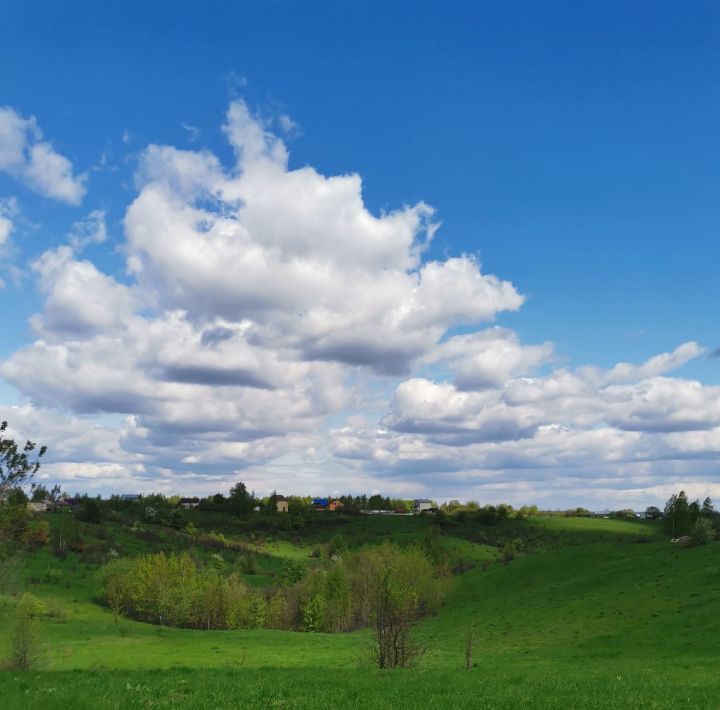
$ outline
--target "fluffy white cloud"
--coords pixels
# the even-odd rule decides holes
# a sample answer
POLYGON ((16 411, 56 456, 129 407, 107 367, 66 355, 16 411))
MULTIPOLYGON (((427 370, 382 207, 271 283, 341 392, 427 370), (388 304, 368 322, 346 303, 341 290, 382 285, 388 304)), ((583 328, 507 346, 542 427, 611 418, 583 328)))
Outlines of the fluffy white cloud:
POLYGON ((554 348, 551 342, 530 346, 521 344, 516 333, 504 328, 495 327, 471 333, 452 337, 433 350, 424 361, 430 363, 444 362, 455 372, 455 384, 459 390, 471 390, 498 387, 511 378, 532 373, 541 365, 551 362, 554 356, 554 348))
POLYGON ((209 154, 152 146, 146 151, 140 173, 141 192, 129 209, 125 220, 130 268, 163 308, 184 310, 196 320, 219 316, 232 321, 251 320, 254 340, 268 347, 295 347, 302 358, 363 365, 383 373, 409 372, 414 360, 428 353, 451 325, 491 320, 499 311, 519 309, 523 299, 510 283, 482 273, 476 260, 468 256, 422 264, 421 255, 435 231, 432 208, 422 203, 379 216, 372 215, 363 204, 361 179, 356 175, 325 177, 309 167, 289 171, 285 145, 251 117, 243 102, 232 103, 225 129, 239 160, 232 173, 224 172, 217 158, 209 154))
POLYGON ((14 228, 14 224, 13 220, 18 213, 19 209, 15 198, 0 199, 0 253, 2 253, 2 249, 8 244, 10 235, 14 228))
MULTIPOLYGON (((432 207, 422 202, 377 215, 366 209, 359 175, 324 176, 310 166, 291 169, 286 145, 239 100, 228 110, 224 130, 236 158, 229 168, 212 153, 151 144, 142 154, 136 176, 137 194, 124 215, 126 278, 109 275, 79 254, 85 246, 106 241, 105 214, 97 210, 71 228, 67 244, 45 252, 31 264, 44 305, 30 320, 36 339, 0 364, 0 373, 34 403, 15 416, 29 430, 45 432, 54 455, 48 470, 68 481, 122 482, 125 487, 206 492, 241 472, 251 488, 309 491, 380 489, 393 493, 534 500, 564 490, 598 499, 611 490, 657 490, 678 480, 703 482, 702 466, 720 451, 720 389, 667 374, 705 351, 693 342, 637 365, 621 363, 610 369, 558 367, 552 343, 524 345, 512 330, 485 325, 502 312, 519 309, 524 300, 512 284, 485 273, 471 254, 430 261, 424 254, 437 228, 432 207), (348 412, 347 426, 336 427, 348 412)), ((0 168, 28 176, 41 137, 35 121, 6 110, 0 124, 0 168)))
POLYGON ((132 313, 136 300, 131 289, 117 282, 112 278, 102 273, 89 261, 76 261, 70 247, 62 246, 55 250, 47 251, 31 265, 38 278, 38 285, 45 298, 43 313, 32 317, 31 322, 36 331, 46 336, 53 332, 74 338, 84 337, 110 329, 126 321, 132 313))
MULTIPOLYGON (((513 502, 530 493, 535 500, 545 500, 549 492, 560 500, 617 500, 606 491, 627 491, 626 506, 640 500, 647 504, 652 492, 690 484, 708 494, 715 471, 707 466, 720 453, 720 387, 703 386, 700 382, 658 375, 704 353, 696 343, 685 343, 671 353, 662 354, 634 367, 625 363, 607 370, 586 366, 574 371, 558 369, 543 377, 506 377, 507 370, 501 368, 502 377, 483 378, 476 390, 462 389, 450 382, 413 378, 398 384, 381 428, 351 425, 332 431, 333 454, 385 473, 386 477, 421 473, 431 491, 444 485, 448 497, 459 489, 474 490, 481 496, 496 496, 500 490, 513 502)), ((508 340, 520 348, 515 338, 497 328, 448 342, 438 350, 450 359, 464 356, 470 346, 496 344, 499 356, 506 352, 508 340)), ((521 371, 538 363, 538 358, 531 357, 521 371)))
POLYGON ((64 156, 56 152, 50 142, 43 140, 42 132, 35 117, 24 118, 10 107, 0 107, 0 169, 25 183, 32 189, 48 197, 73 205, 80 204, 86 192, 85 186, 86 175, 74 175, 72 162, 64 156))
POLYGON ((73 224, 69 237, 69 241, 71 245, 76 251, 80 251, 90 244, 100 244, 106 241, 107 237, 107 229, 105 221, 105 212, 102 210, 94 210, 88 214, 86 218, 73 224))

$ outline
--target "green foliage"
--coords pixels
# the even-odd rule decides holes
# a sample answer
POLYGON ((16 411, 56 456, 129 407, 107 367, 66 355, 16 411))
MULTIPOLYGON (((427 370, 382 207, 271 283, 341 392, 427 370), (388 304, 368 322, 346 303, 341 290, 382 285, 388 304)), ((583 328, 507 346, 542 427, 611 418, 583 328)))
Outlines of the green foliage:
MULTIPOLYGON (((413 619, 438 610, 442 595, 442 584, 431 564, 419 548, 403 550, 387 542, 379 547, 365 548, 353 553, 346 551, 342 557, 335 554, 321 566, 308 569, 299 561, 287 564, 281 578, 283 586, 271 592, 250 588, 236 573, 224 574, 225 562, 220 554, 212 554, 209 567, 201 567, 186 553, 175 555, 160 554, 113 562, 107 565, 103 582, 106 601, 116 618, 122 614, 144 621, 185 628, 221 629, 266 627, 293 630, 336 632, 359 629, 371 623, 373 611, 373 587, 380 577, 403 580, 404 589, 411 588, 417 602, 411 615, 413 619)), ((245 574, 248 560, 255 560, 255 554, 247 552, 243 557, 245 574)))
POLYGON ((252 551, 248 551, 241 557, 241 569, 244 574, 252 575, 256 574, 257 570, 257 564, 256 555, 252 551))
POLYGON ((8 670, 27 671, 34 669, 39 658, 38 649, 38 630, 36 618, 43 612, 44 608, 40 600, 29 593, 25 593, 21 599, 17 607, 16 623, 11 638, 9 654, 6 663, 8 670))
POLYGON ((189 554, 171 555, 148 555, 117 565, 109 566, 105 576, 105 599, 114 611, 124 613, 133 618, 169 626, 206 629, 251 628, 256 626, 258 611, 255 599, 260 593, 250 589, 237 575, 221 576, 216 569, 200 570, 189 554))
POLYGON ((248 514, 252 512, 255 504, 255 500, 248 492, 244 483, 239 482, 231 488, 228 500, 228 510, 238 514, 248 514))
POLYGON ((17 607, 18 616, 22 616, 33 619, 37 618, 45 612, 45 605, 38 597, 31 593, 27 592, 22 595, 19 601, 17 607))
POLYGON ((280 578, 281 582, 284 586, 292 586, 301 580, 306 575, 306 568, 304 564, 298 560, 291 559, 285 562, 282 573, 280 578))
POLYGON ((49 523, 45 520, 41 520, 31 526, 27 536, 27 542, 30 549, 35 550, 48 545, 50 541, 50 530, 49 523))
POLYGON ((437 566, 444 564, 446 554, 442 544, 440 531, 436 527, 432 527, 423 541, 422 546, 425 553, 431 563, 437 566))
POLYGON ((31 523, 32 517, 25 501, 17 501, 9 497, 8 501, 0 504, 0 559, 13 554, 26 545, 31 532, 31 523))
POLYGON ((170 515, 168 521, 168 525, 172 528, 178 530, 184 529, 187 525, 187 521, 184 515, 178 510, 174 510, 170 515))
POLYGON ((102 522, 102 515, 100 505, 97 500, 90 498, 84 498, 81 502, 77 515, 79 520, 93 524, 98 524, 102 522))
POLYGON ((307 632, 320 632, 323 628, 323 599, 320 593, 315 593, 305 604, 303 610, 303 630, 307 632))
POLYGON ((698 520, 703 519, 712 519, 715 515, 712 500, 708 497, 701 505, 699 500, 689 502, 685 491, 680 491, 677 495, 673 494, 666 503, 663 516, 664 528, 667 534, 674 538, 691 535, 698 520))
POLYGON ((44 501, 49 498, 50 494, 46 487, 41 484, 37 485, 34 485, 32 490, 31 499, 34 502, 40 502, 44 501))
POLYGON ((45 570, 44 576, 45 582, 52 584, 56 584, 60 582, 61 576, 60 570, 56 568, 47 566, 45 570))
POLYGON ((420 617, 438 608, 442 598, 441 590, 429 561, 418 549, 403 551, 393 545, 388 543, 366 551, 364 571, 367 576, 368 588, 367 592, 368 608, 374 634, 372 659, 379 668, 407 667, 413 665, 423 649, 413 636, 413 624, 420 617))
POLYGON ((645 514, 647 519, 654 520, 662 518, 663 514, 661 510, 655 506, 650 506, 646 508, 645 514))
POLYGON ((46 452, 46 447, 41 447, 33 459, 33 453, 36 449, 36 444, 28 440, 24 445, 20 445, 12 439, 6 436, 8 423, 3 420, 0 424, 0 499, 4 498, 6 493, 14 488, 19 488, 29 483, 40 467, 40 459, 46 452))
POLYGON ((215 553, 210 556, 210 562, 214 570, 219 571, 223 570, 225 566, 225 561, 221 553, 215 553))
POLYGON ((697 544, 704 545, 715 539, 715 531, 712 522, 709 518, 701 517, 696 521, 691 533, 692 540, 697 544))
MULTIPOLYGON (((97 579, 72 551, 60 565, 44 547, 23 557, 21 578, 38 578, 33 588, 48 610, 36 622, 52 661, 52 671, 0 674, 1 706, 45 710, 55 707, 94 710, 113 707, 191 708, 288 706, 303 708, 436 706, 457 709, 479 705, 496 708, 540 707, 647 708, 715 708, 717 704, 717 639, 720 634, 713 580, 720 563, 720 545, 693 546, 681 551, 655 536, 658 522, 559 517, 504 520, 486 527, 473 520, 444 528, 440 540, 447 553, 494 558, 505 540, 522 539, 527 552, 507 566, 494 564, 439 581, 448 587, 447 601, 438 612, 419 619, 410 634, 429 651, 418 660, 418 672, 384 673, 359 664, 373 635, 372 627, 355 633, 317 634, 290 633, 282 629, 301 629, 305 590, 324 597, 321 584, 331 564, 306 557, 312 543, 326 544, 338 531, 349 544, 350 558, 362 545, 391 540, 404 549, 421 543, 435 524, 433 518, 360 516, 337 523, 309 522, 305 534, 271 541, 257 532, 258 585, 279 586, 285 564, 293 559, 307 568, 305 583, 263 590, 265 627, 245 633, 155 627, 120 617, 116 632, 110 634, 112 610, 96 604, 97 579), (472 623, 476 631, 470 672, 463 670, 467 628, 472 623), (50 564, 62 570, 61 584, 46 584, 43 571, 50 564), (318 693, 318 679, 332 678, 332 692, 318 693), (65 607, 66 619, 55 618, 52 603, 65 607), (642 536, 648 544, 635 544, 642 536)), ((160 548, 130 533, 129 526, 142 510, 137 505, 122 524, 108 516, 109 541, 125 555, 141 555, 160 548)), ((178 552, 188 544, 200 570, 211 552, 185 536, 162 530, 161 548, 178 552)), ((189 512, 199 528, 222 530, 228 543, 239 543, 240 519, 225 527, 221 515, 189 512)), ((0 655, 6 656, 15 623, 15 598, 9 596, 0 619, 0 655)), ((74 521, 74 513, 48 514, 52 539, 59 523, 74 521)), ((80 525, 80 541, 92 545, 97 527, 80 525)), ((231 548, 222 548, 228 574, 240 560, 231 548)), ((341 574, 354 581, 353 561, 343 554, 341 574)))

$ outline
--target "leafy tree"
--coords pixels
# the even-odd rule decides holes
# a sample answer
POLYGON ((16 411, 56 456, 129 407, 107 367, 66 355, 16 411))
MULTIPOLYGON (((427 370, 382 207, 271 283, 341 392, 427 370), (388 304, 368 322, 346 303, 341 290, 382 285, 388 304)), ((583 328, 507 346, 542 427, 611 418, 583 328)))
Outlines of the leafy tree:
POLYGON ((288 587, 293 585, 300 581, 305 576, 306 570, 305 565, 299 560, 293 560, 291 559, 286 562, 281 575, 280 580, 283 585, 288 587))
POLYGON ((17 488, 30 483, 40 466, 40 459, 46 452, 46 447, 42 446, 35 456, 36 444, 28 439, 22 447, 5 435, 8 423, 4 420, 0 425, 0 499, 3 499, 10 489, 17 488))
POLYGON ((459 510, 463 507, 461 502, 457 499, 453 499, 445 503, 440 507, 448 513, 453 513, 454 511, 459 510))
POLYGON ((42 612, 43 607, 39 599, 30 593, 24 593, 18 604, 16 625, 11 639, 10 654, 7 665, 10 669, 18 671, 29 671, 36 665, 38 658, 38 635, 36 619, 42 612))
POLYGON ((429 531, 427 536, 422 542, 422 548, 429 560, 438 567, 446 559, 446 554, 442 544, 441 535, 440 531, 434 526, 429 531))
POLYGON ((230 489, 228 501, 229 509, 238 514, 246 514, 252 512, 255 504, 254 497, 248 493, 245 483, 239 482, 230 489))
POLYGON ((27 497, 20 488, 10 490, 4 503, 0 503, 0 583, 8 576, 20 550, 24 548, 30 532, 31 514, 27 505, 27 497))
POLYGON ((713 503, 710 497, 706 497, 702 505, 701 512, 702 516, 709 518, 713 515, 715 511, 713 503))
POLYGON ((404 553, 396 547, 386 543, 369 554, 369 592, 370 614, 374 634, 373 659, 378 668, 409 667, 425 650, 413 637, 414 622, 423 612, 423 605, 426 601, 423 588, 433 577, 431 566, 422 553, 412 554, 404 553))
POLYGON ((181 530, 185 528, 187 523, 185 518, 182 513, 178 510, 174 510, 171 514, 168 521, 169 526, 177 530, 181 530))
POLYGON ((369 498, 367 503, 368 509, 373 510, 379 510, 383 508, 383 499, 381 495, 375 494, 369 498))
POLYGON ((664 525, 666 532, 674 538, 675 536, 675 514, 677 499, 677 495, 673 493, 666 502, 663 513, 664 525))
POLYGON ((715 538, 715 532, 712 523, 710 519, 701 517, 696 521, 692 531, 691 536, 694 542, 701 545, 707 544, 715 538))
POLYGON ((34 502, 41 502, 46 500, 49 496, 49 492, 44 485, 41 484, 34 487, 32 491, 31 500, 34 502))
POLYGON ((685 491, 681 491, 677 495, 673 494, 666 503, 664 513, 665 528, 668 534, 675 538, 689 534, 691 530, 691 511, 685 491))
POLYGON ((95 524, 99 524, 102 518, 100 506, 97 500, 90 498, 84 498, 81 503, 77 514, 79 519, 84 522, 95 524))
POLYGON ((22 488, 18 487, 12 489, 8 491, 6 498, 7 503, 11 506, 26 506, 29 500, 28 496, 25 493, 22 488))
POLYGON ((30 549, 35 550, 48 545, 50 541, 50 532, 49 523, 45 520, 41 520, 35 524, 28 534, 28 545, 30 549))
POLYGON ((662 511, 655 506, 650 506, 646 508, 645 514, 647 519, 651 519, 653 520, 662 518, 662 511))
POLYGON ((700 502, 697 498, 696 500, 689 504, 688 508, 689 512, 690 522, 690 526, 693 527, 696 521, 700 518, 701 514, 701 506, 700 502))

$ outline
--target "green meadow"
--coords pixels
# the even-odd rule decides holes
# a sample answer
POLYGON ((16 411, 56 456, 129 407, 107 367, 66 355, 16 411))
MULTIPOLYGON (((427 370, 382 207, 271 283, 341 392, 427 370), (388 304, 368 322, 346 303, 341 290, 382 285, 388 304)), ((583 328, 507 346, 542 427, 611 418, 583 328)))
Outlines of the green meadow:
MULTIPOLYGON (((41 599, 46 609, 39 622, 40 656, 36 671, 0 673, 2 708, 219 708, 254 707, 313 708, 360 707, 491 708, 720 708, 720 543, 684 548, 667 542, 654 522, 539 516, 490 525, 462 522, 441 526, 430 517, 347 517, 320 522, 301 532, 271 532, 244 539, 257 548, 257 568, 244 577, 255 586, 270 586, 287 560, 309 557, 315 545, 333 535, 342 535, 350 545, 373 544, 389 539, 405 545, 424 538, 435 525, 446 553, 458 572, 451 578, 446 602, 439 613, 418 623, 415 634, 426 650, 414 668, 379 671, 368 661, 372 640, 369 631, 329 634, 264 630, 204 631, 168 628, 122 619, 118 625, 101 600, 101 563, 73 553, 60 561, 45 548, 26 555, 16 583, 41 599), (502 546, 513 539, 521 552, 506 564, 499 558, 502 546), (472 632, 471 669, 465 670, 466 640, 472 632)), ((129 555, 161 549, 180 550, 191 544, 183 536, 166 529, 150 540, 139 540, 126 526, 105 524, 101 533, 129 555)), ((0 598, 0 645, 5 653, 14 625, 16 596, 0 598)), ((93 538, 94 525, 85 525, 82 532, 92 544, 104 538, 93 538)), ((58 524, 59 516, 50 514, 51 526, 58 524)), ((238 562, 228 553, 229 565, 238 562)))

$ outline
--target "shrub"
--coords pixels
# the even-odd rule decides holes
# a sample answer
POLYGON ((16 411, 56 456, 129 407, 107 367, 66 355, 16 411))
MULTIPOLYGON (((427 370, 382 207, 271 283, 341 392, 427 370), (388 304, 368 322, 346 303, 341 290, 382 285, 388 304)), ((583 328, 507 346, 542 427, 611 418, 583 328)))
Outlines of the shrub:
POLYGON ((403 651, 393 660, 382 661, 387 665, 407 665, 413 655, 409 626, 415 620, 438 609, 443 597, 443 582, 419 547, 403 550, 387 542, 380 547, 366 548, 306 570, 302 564, 289 563, 283 576, 284 586, 268 593, 248 587, 237 573, 226 575, 216 566, 201 567, 188 553, 177 555, 156 554, 130 560, 120 560, 106 566, 104 582, 105 598, 117 619, 121 613, 143 621, 186 628, 209 629, 253 628, 260 627, 329 632, 352 631, 372 624, 384 629, 387 623, 398 624, 406 643, 403 651), (383 591, 392 590, 391 607, 383 591))
POLYGON ((186 525, 186 520, 182 513, 178 510, 174 510, 171 514, 168 521, 168 525, 172 528, 178 530, 182 530, 186 525))
POLYGON ((61 578, 60 570, 56 569, 57 568, 46 567, 45 572, 45 581, 48 583, 59 583, 61 578))
POLYGON ((63 622, 67 621, 68 614, 65 608, 60 605, 56 602, 50 602, 47 607, 46 613, 48 617, 56 619, 58 621, 63 622))
POLYGON ((249 551, 243 555, 240 563, 241 569, 244 574, 255 575, 257 571, 256 557, 254 553, 249 551))
POLYGON ((38 650, 38 635, 36 619, 44 610, 42 602, 36 597, 29 593, 24 593, 17 605, 17 616, 15 628, 11 637, 10 652, 6 664, 9 670, 24 671, 31 670, 37 663, 39 657, 38 650))
POLYGON ((697 544, 702 545, 709 543, 715 538, 715 533, 711 519, 705 518, 699 518, 694 525, 691 535, 692 540, 697 544))
POLYGON ((40 521, 29 531, 27 541, 28 547, 34 551, 49 544, 50 538, 49 525, 47 521, 40 521))
POLYGON ((99 504, 96 500, 89 498, 85 498, 82 502, 78 511, 78 519, 84 522, 94 524, 99 524, 101 521, 101 510, 99 504))

